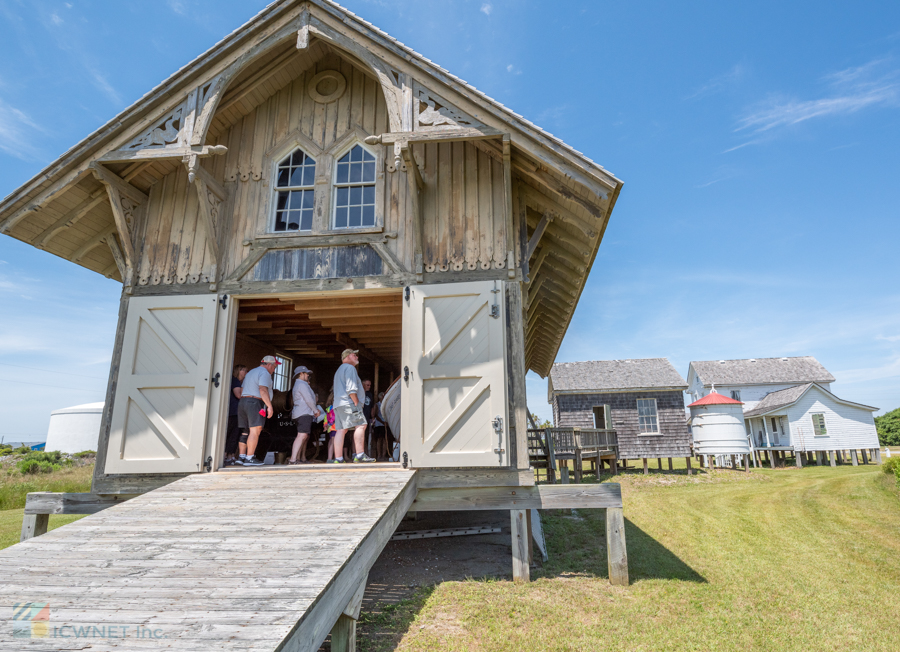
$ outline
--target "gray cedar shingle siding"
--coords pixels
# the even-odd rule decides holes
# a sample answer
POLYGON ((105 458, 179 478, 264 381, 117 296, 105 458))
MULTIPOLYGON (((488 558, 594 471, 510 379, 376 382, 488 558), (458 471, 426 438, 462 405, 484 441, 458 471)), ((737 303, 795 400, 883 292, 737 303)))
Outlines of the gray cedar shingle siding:
POLYGON ((801 357, 748 359, 717 361, 693 361, 691 365, 704 386, 719 385, 810 383, 830 383, 836 380, 813 356, 801 357))
POLYGON ((553 392, 580 391, 632 390, 643 388, 688 388, 685 381, 666 358, 555 363, 550 373, 553 392))
POLYGON ((619 459, 686 457, 691 455, 691 437, 687 429, 682 391, 656 391, 577 394, 555 394, 552 401, 555 423, 561 427, 594 428, 593 407, 604 404, 610 405, 611 416, 619 447, 619 459), (639 433, 637 402, 638 398, 655 398, 657 402, 657 411, 660 435, 643 435, 639 433))

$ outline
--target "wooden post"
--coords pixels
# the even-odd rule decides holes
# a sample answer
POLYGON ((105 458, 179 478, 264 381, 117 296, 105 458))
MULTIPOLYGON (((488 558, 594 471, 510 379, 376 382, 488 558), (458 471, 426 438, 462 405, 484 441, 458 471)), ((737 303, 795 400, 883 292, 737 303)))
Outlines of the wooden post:
POLYGON ((373 394, 377 403, 380 385, 379 381, 380 371, 380 366, 378 362, 374 362, 373 394))
POLYGON ((834 467, 836 466, 835 459, 834 451, 829 450, 828 453, 829 460, 830 464, 830 466, 834 467))
POLYGON ((822 466, 823 459, 822 458, 822 452, 820 451, 815 451, 815 455, 816 463, 817 466, 822 466))
POLYGON ((47 532, 49 519, 49 514, 24 514, 23 519, 20 540, 22 542, 37 536, 43 535, 47 532))
POLYGON ((669 457, 668 460, 668 469, 669 471, 673 471, 673 461, 671 457, 669 457))
POLYGON ((648 466, 648 462, 647 458, 642 458, 643 460, 643 472, 646 476, 649 472, 648 466))
POLYGON ((869 463, 866 449, 861 449, 861 453, 863 464, 866 465, 869 463))
POLYGON ((629 584, 627 555, 623 512, 622 508, 606 508, 606 536, 608 559, 608 570, 610 583, 614 585, 626 586, 629 584))
POLYGON ((658 458, 657 457, 658 463, 658 470, 662 471, 663 469, 662 457, 658 458))
POLYGON ((774 469, 776 468, 775 454, 774 451, 770 453, 766 452, 769 458, 771 468, 774 469))
POLYGON ((803 468, 803 464, 802 459, 804 455, 805 454, 799 451, 795 451, 795 464, 798 469, 802 469, 803 468))
POLYGON ((732 455, 730 456, 731 460, 731 464, 733 469, 736 469, 737 467, 736 456, 734 455, 732 455))
POLYGON ((561 484, 569 484, 569 470, 567 465, 561 465, 560 471, 561 473, 561 484))
POLYGON ((528 532, 526 520, 526 512, 529 510, 517 509, 515 510, 510 510, 511 524, 513 581, 517 581, 528 582, 530 578, 528 532))
POLYGON ((882 457, 881 453, 880 446, 874 450, 876 463, 880 465, 881 463, 882 465, 882 457))
POLYGON ((331 650, 334 652, 355 652, 356 648, 356 620, 342 613, 333 627, 331 631, 331 650))
POLYGON ((853 467, 858 466, 858 462, 857 451, 856 449, 851 449, 850 453, 853 467))
POLYGON ((532 509, 525 510, 526 516, 528 547, 528 562, 529 566, 534 565, 534 538, 532 519, 532 509))
POLYGON ((576 484, 580 484, 582 480, 582 472, 583 462, 580 437, 579 433, 575 431, 573 439, 574 439, 574 481, 576 484))
POLYGON ((611 469, 612 475, 617 475, 618 467, 618 460, 616 459, 611 459, 613 460, 608 460, 611 469))
POLYGON ((686 463, 687 475, 690 476, 692 472, 691 469, 691 457, 687 456, 689 457, 684 458, 686 459, 686 463))
POLYGON ((750 471, 750 459, 749 455, 743 455, 744 461, 744 469, 745 473, 749 473, 750 471))

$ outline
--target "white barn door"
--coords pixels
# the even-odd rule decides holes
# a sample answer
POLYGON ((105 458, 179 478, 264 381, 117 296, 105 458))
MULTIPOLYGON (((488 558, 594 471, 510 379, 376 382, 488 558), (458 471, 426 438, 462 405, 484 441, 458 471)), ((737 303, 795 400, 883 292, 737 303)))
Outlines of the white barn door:
POLYGON ((111 420, 105 472, 109 474, 132 473, 179 473, 200 471, 204 452, 210 385, 210 377, 216 329, 217 295, 160 297, 132 297, 129 301, 119 372, 111 420))
POLYGON ((401 382, 401 446, 413 468, 458 467, 496 467, 509 465, 509 451, 507 413, 506 330, 503 284, 497 280, 476 282, 410 286, 403 303, 403 378, 401 382))

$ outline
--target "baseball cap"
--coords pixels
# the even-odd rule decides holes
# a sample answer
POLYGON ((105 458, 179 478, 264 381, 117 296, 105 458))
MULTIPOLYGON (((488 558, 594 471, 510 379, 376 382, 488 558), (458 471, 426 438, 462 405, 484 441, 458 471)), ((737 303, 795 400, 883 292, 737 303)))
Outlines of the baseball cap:
POLYGON ((270 356, 266 356, 261 360, 262 364, 273 364, 280 365, 283 363, 278 362, 274 356, 268 355, 270 356))
POLYGON ((309 373, 309 374, 313 373, 312 371, 305 366, 300 365, 296 368, 293 375, 295 376, 301 373, 309 373))
POLYGON ((358 350, 346 349, 342 352, 341 356, 341 360, 343 360, 352 354, 358 354, 358 350))

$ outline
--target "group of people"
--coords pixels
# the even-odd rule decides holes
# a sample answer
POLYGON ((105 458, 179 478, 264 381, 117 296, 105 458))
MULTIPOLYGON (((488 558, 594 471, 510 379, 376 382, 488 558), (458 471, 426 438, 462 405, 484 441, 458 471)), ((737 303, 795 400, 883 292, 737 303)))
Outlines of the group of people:
MULTIPOLYGON (((376 456, 388 451, 385 422, 380 413, 382 393, 376 403, 371 392, 371 380, 361 381, 356 368, 359 363, 358 350, 346 349, 341 353, 341 364, 334 376, 333 387, 324 408, 319 405, 317 396, 310 384, 312 371, 304 366, 298 366, 294 372, 294 383, 291 391, 292 407, 290 416, 296 427, 296 435, 291 448, 291 455, 288 464, 305 464, 307 443, 315 422, 321 422, 328 439, 327 463, 344 464, 348 455, 354 463, 369 463, 377 461, 366 453, 366 430, 371 426, 369 441, 376 456), (348 433, 352 433, 347 444, 348 451, 344 451, 348 433)), ((228 429, 226 440, 226 465, 260 466, 265 463, 256 454, 260 436, 268 418, 272 420, 275 410, 274 406, 273 375, 280 363, 274 356, 268 355, 263 358, 259 366, 251 370, 242 365, 236 365, 232 381, 228 429)))

